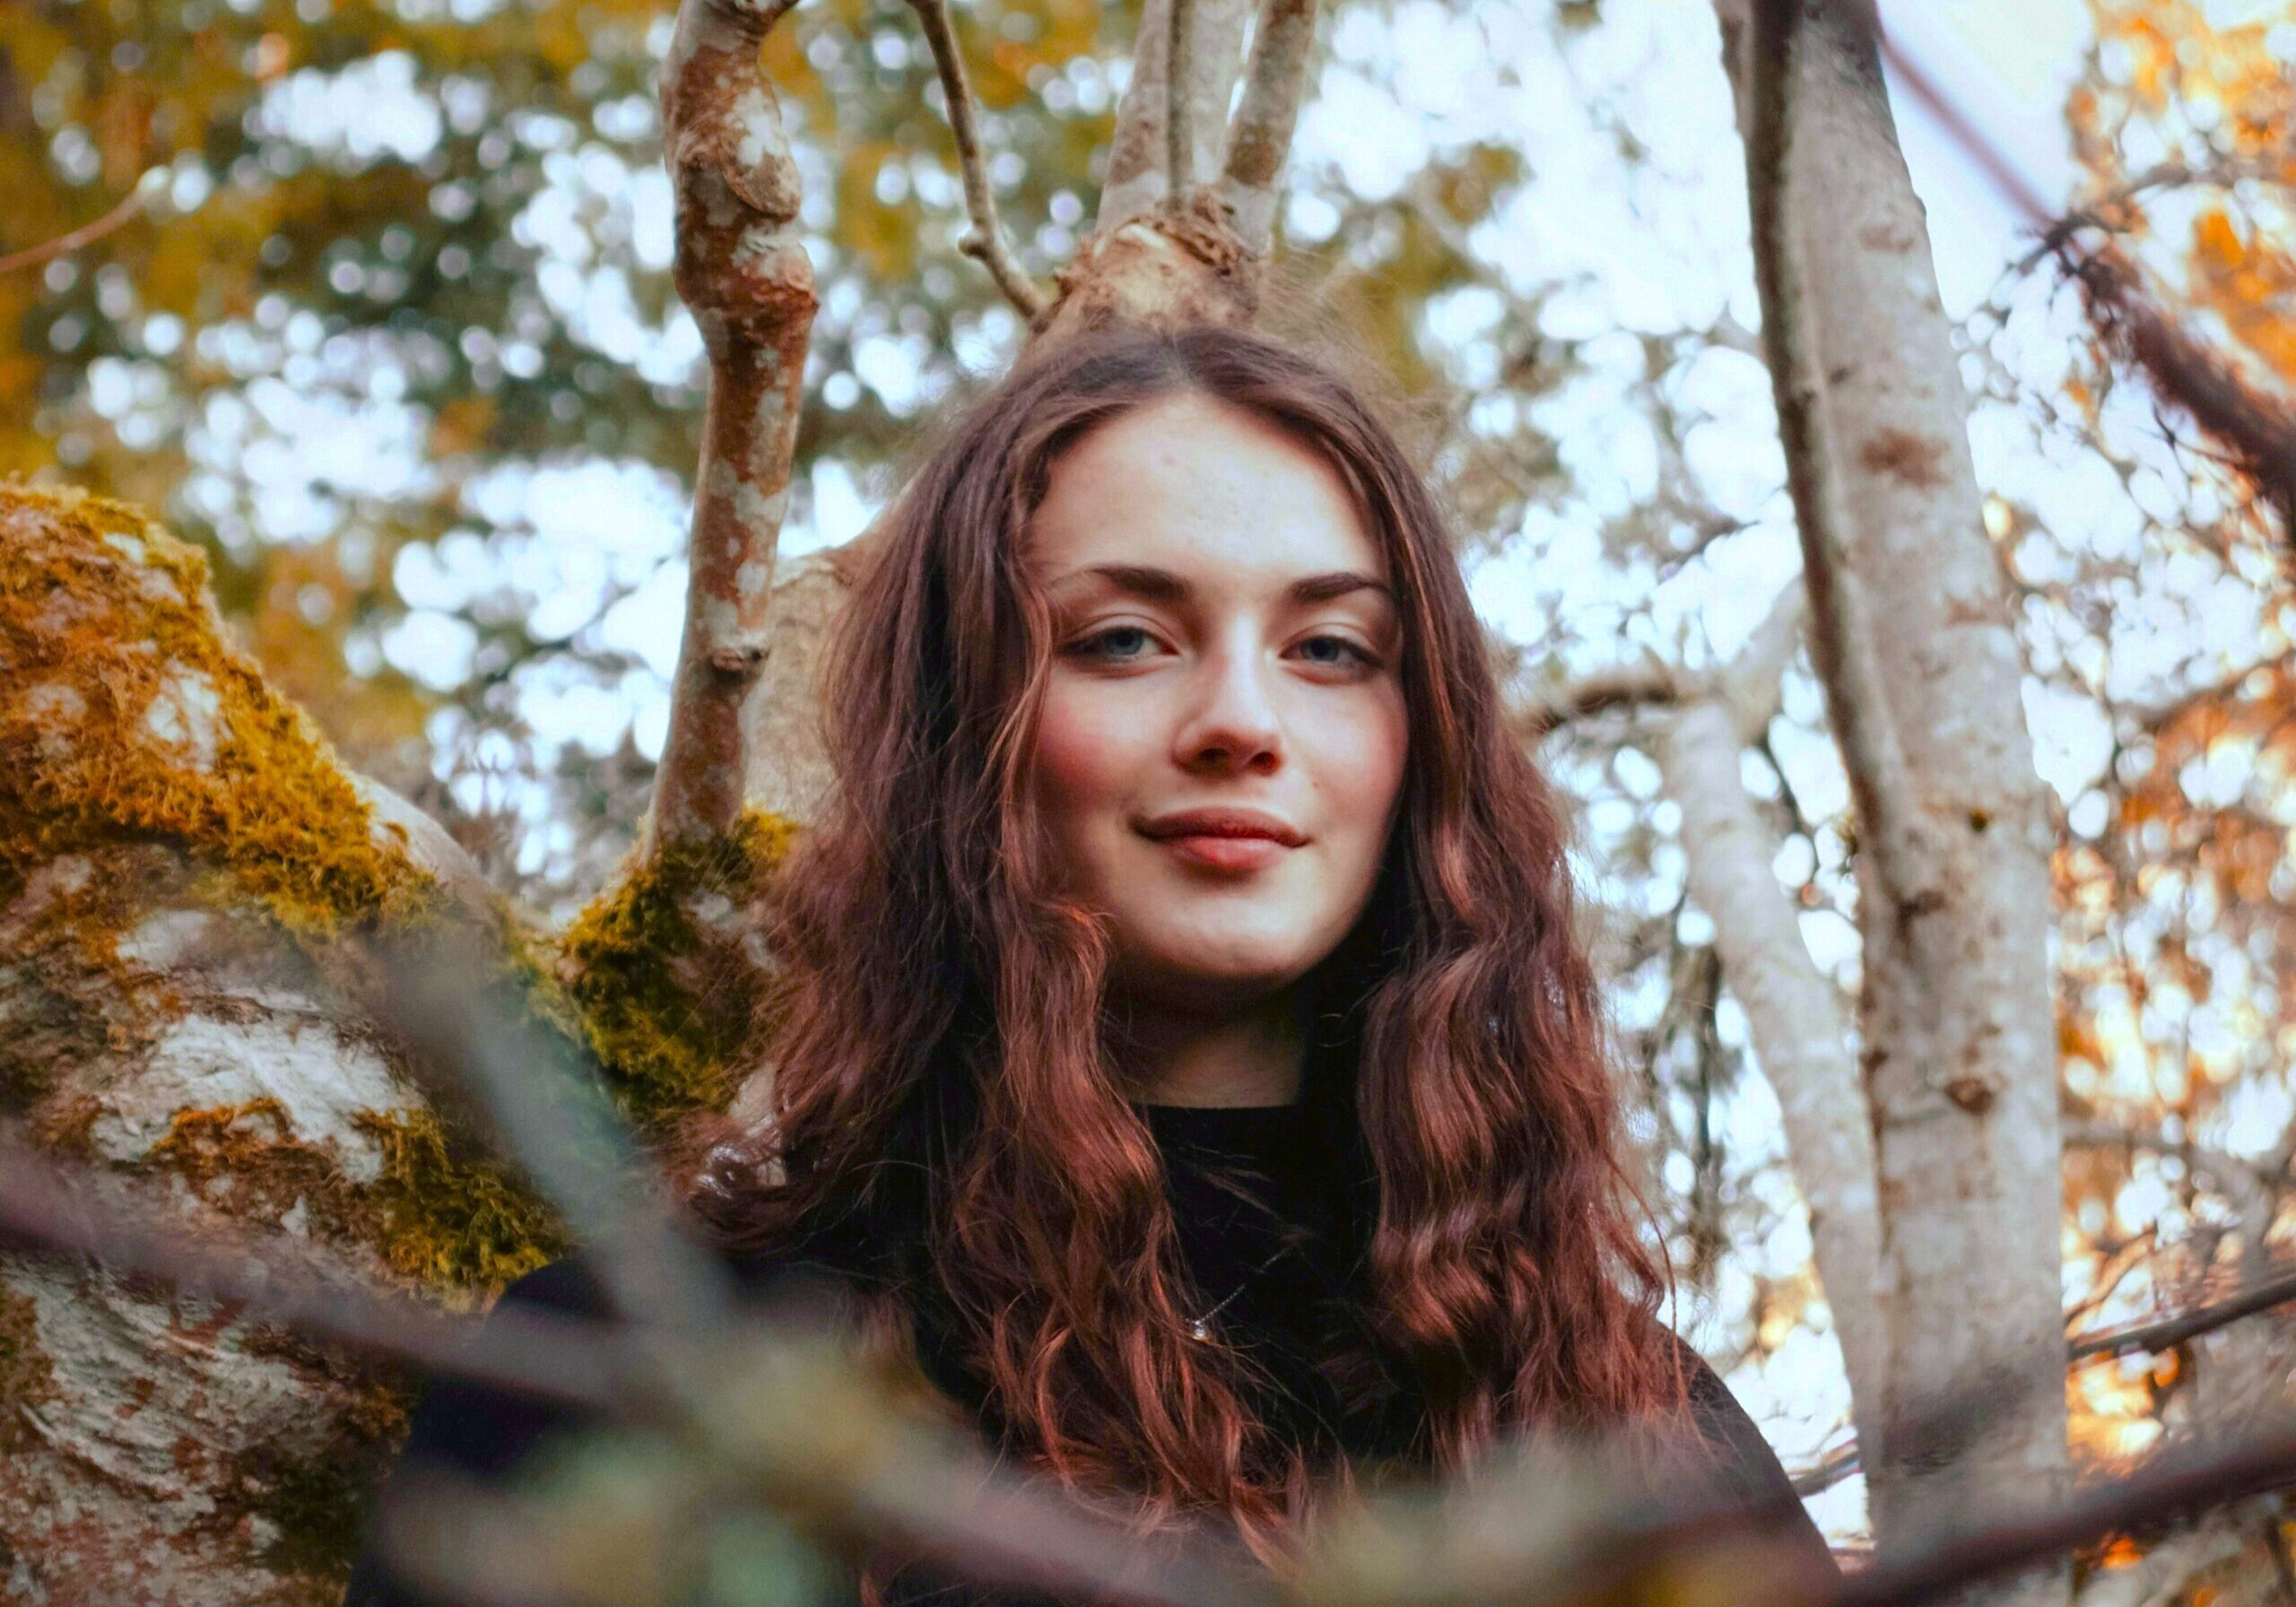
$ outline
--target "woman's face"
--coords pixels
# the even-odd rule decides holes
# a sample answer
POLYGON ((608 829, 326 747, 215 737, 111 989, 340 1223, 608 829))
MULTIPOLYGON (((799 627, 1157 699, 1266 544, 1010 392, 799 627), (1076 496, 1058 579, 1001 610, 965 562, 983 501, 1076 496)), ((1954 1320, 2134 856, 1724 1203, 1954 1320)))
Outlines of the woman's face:
POLYGON ((1407 719, 1398 670, 1401 625, 1384 556, 1360 520, 1341 478, 1318 456, 1256 413, 1194 393, 1147 403, 1091 431, 1057 460, 1029 532, 1025 564, 1053 610, 1053 656, 1030 779, 1056 844, 1066 888, 1112 916, 1111 986, 1132 998, 1195 1012, 1248 1003, 1297 981, 1335 949, 1364 908, 1377 877, 1403 786, 1407 719), (1174 819, 1196 811, 1251 812, 1223 821, 1174 819))

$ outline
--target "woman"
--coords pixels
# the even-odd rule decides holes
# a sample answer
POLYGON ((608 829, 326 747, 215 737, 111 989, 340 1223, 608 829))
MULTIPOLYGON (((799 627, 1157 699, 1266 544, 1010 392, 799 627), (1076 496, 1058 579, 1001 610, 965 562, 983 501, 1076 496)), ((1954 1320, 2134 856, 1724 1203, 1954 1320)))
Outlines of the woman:
MULTIPOLYGON (((1104 332, 1033 358, 952 425, 891 514, 881 556, 849 608, 825 706, 838 784, 827 812, 778 878, 770 934, 787 966, 773 1130, 750 1154, 720 1159, 692 1203, 728 1255, 760 1279, 797 1260, 834 1270, 942 1393, 1023 1464, 1087 1492, 1122 1492, 1152 1523, 1213 1517, 1265 1557, 1278 1558, 1332 1475, 1464 1469, 1518 1426, 1636 1429, 1715 1463, 1740 1491, 1795 1511, 1799 1542, 1823 1553, 1773 1456, 1715 1377, 1654 1319, 1663 1272, 1637 1234, 1595 981, 1574 929, 1561 825, 1548 790, 1514 739, 1439 511, 1396 440, 1334 370, 1262 335, 1210 329, 1104 332)), ((554 1422, 534 1407, 442 1385, 418 1411, 409 1451, 496 1473, 554 1422)), ((577 1264, 525 1280, 507 1298, 597 1309, 577 1264)), ((370 1559, 351 1603, 392 1603, 370 1559)))

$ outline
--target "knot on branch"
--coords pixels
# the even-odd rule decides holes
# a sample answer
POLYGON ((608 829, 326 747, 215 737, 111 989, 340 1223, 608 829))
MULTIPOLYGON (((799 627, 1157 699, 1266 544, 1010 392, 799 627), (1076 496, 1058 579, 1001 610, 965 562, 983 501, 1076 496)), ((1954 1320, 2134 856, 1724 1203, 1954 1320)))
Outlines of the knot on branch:
POLYGON ((1231 229, 1223 203, 1210 191, 1198 190, 1177 200, 1169 198, 1110 230, 1086 235, 1071 260, 1057 274, 1057 293, 1047 324, 1038 333, 1055 338, 1128 321, 1170 328, 1192 324, 1241 325, 1251 322, 1259 302, 1261 264, 1231 229))
POLYGON ((721 645, 710 650, 706 658, 713 671, 723 676, 744 681, 753 679, 760 672, 771 648, 761 644, 721 645))
POLYGON ((661 80, 660 97, 665 136, 665 161, 676 187, 682 235, 691 215, 713 231, 762 222, 779 227, 795 222, 803 195, 800 178, 783 126, 779 105, 761 69, 758 53, 766 30, 789 6, 788 0, 691 0, 682 8, 661 80))

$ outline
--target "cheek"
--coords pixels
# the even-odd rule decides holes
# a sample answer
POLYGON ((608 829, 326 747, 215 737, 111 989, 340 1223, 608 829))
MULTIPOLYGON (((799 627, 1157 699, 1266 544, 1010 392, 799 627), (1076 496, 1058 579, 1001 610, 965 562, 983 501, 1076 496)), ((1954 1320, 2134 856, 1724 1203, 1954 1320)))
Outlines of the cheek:
POLYGON ((1031 756, 1031 776, 1040 804, 1055 830, 1065 837, 1073 836, 1085 816, 1097 808, 1109 806, 1126 795, 1135 764, 1122 737, 1127 723, 1113 717, 1088 689, 1056 677, 1047 689, 1031 756))
POLYGON ((1374 851, 1385 842, 1387 828, 1401 795, 1407 747, 1407 721, 1400 689, 1390 688, 1377 699, 1347 711, 1347 717, 1332 722, 1324 737, 1322 769, 1332 802, 1351 825, 1375 838, 1374 851))

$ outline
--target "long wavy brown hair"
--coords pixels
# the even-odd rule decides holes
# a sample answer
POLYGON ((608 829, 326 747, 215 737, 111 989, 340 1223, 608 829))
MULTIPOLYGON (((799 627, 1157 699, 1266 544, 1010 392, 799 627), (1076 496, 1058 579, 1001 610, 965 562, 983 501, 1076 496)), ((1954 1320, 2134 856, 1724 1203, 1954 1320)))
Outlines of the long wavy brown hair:
POLYGON ((822 700, 835 786, 825 812, 778 875, 768 916, 781 974, 772 1121, 739 1165, 713 1173, 693 1207, 729 1250, 763 1252, 835 1243, 883 1316, 936 1309, 1005 1446, 1082 1492, 1123 1492, 1150 1521, 1224 1516, 1263 1556, 1285 1549, 1311 1485, 1297 1449, 1275 1444, 1242 1403, 1238 1359, 1187 1335, 1189 1290, 1153 1138, 1103 1053, 1104 918, 1062 895, 1025 776, 1053 642, 1048 612, 1022 567, 1022 535, 1060 455, 1090 430, 1157 397, 1197 391, 1268 418, 1336 469, 1387 561, 1403 621, 1408 746, 1405 795, 1380 875, 1359 924, 1318 969, 1305 1098, 1360 1175, 1359 1307, 1374 1354, 1356 1374, 1408 1392, 1422 1417, 1413 1455, 1431 1472, 1466 1468, 1509 1428, 1680 1421, 1686 1393, 1681 1353, 1654 1318, 1665 1271, 1639 1238, 1595 979, 1578 934, 1556 802, 1503 717, 1500 695, 1439 509, 1407 454, 1340 368, 1272 338, 1227 328, 1120 329, 1072 340, 1030 360, 945 425, 889 515, 880 553, 844 615, 822 700))

